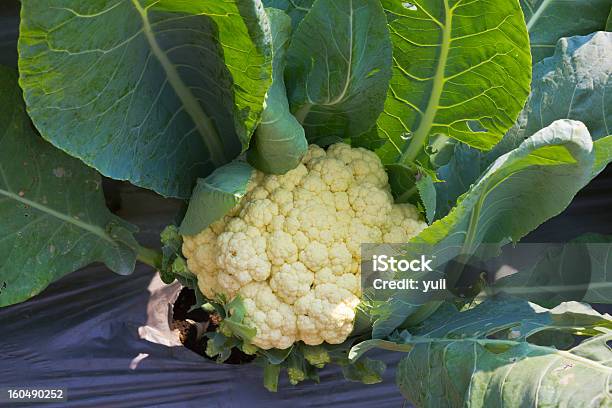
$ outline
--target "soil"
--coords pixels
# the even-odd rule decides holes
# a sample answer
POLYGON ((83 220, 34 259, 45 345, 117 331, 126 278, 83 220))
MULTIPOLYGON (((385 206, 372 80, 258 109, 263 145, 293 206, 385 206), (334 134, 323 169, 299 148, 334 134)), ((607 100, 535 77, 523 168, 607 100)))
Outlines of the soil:
MULTIPOLYGON (((190 311, 191 307, 196 304, 196 299, 195 292, 191 289, 187 288, 183 288, 173 306, 172 329, 179 331, 179 339, 184 346, 207 359, 214 360, 205 354, 207 338, 208 337, 204 336, 198 339, 198 329, 195 323, 199 323, 204 328, 206 332, 215 332, 220 321, 219 315, 215 314, 211 314, 201 309, 198 309, 190 311)), ((224 363, 227 364, 241 364, 250 363, 256 357, 245 354, 238 349, 234 348, 230 356, 224 363)))

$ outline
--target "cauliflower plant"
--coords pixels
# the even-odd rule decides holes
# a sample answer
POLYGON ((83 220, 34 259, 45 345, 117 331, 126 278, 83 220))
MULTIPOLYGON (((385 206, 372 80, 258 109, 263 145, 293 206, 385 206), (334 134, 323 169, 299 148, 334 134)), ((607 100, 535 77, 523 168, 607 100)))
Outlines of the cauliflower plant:
POLYGON ((352 331, 356 308, 360 301, 360 244, 365 243, 403 243, 427 227, 412 204, 394 204, 385 170, 378 157, 371 151, 341 143, 330 146, 326 151, 312 144, 299 166, 283 175, 268 175, 254 170, 243 200, 222 219, 214 223, 197 235, 184 237, 183 251, 191 271, 197 275, 199 288, 209 299, 223 293, 229 300, 240 293, 246 310, 245 322, 258 331, 251 343, 263 349, 285 349, 300 340, 309 345, 342 343, 352 331))

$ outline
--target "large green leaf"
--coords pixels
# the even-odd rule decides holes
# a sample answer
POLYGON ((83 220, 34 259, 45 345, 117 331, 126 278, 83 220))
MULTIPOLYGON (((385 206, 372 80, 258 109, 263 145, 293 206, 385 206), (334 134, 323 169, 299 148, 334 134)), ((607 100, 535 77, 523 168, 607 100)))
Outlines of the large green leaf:
POLYGON ((304 126, 308 139, 324 143, 332 137, 341 138, 357 137, 371 128, 382 110, 389 79, 391 75, 392 52, 384 13, 379 0, 317 0, 310 11, 304 18, 294 33, 288 53, 287 74, 287 87, 292 110, 304 126))
POLYGON ((377 123, 379 136, 387 142, 377 150, 385 164, 399 160, 406 162, 414 161, 422 152, 429 136, 436 134, 446 135, 480 149, 489 149, 498 142, 515 121, 528 95, 531 75, 531 62, 528 37, 522 13, 517 0, 487 1, 440 0, 403 2, 392 0, 381 0, 387 12, 394 53, 393 75, 384 110, 377 123))
POLYGON ((560 38, 578 35, 585 35, 604 29, 606 25, 606 19, 611 7, 609 0, 520 0, 529 32, 532 52, 533 62, 535 63, 553 54, 557 42, 560 38))
POLYGON ((106 208, 99 175, 79 161, 54 148, 37 135, 30 122, 25 111, 15 71, 0 66, 0 307, 23 301, 37 294, 55 280, 92 262, 100 261, 116 272, 122 274, 130 274, 134 267, 138 245, 132 236, 133 227, 111 214, 106 208))
MULTIPOLYGON (((460 200, 456 207, 445 217, 435 222, 414 238, 411 242, 431 246, 428 255, 437 257, 437 264, 444 264, 459 255, 474 254, 482 243, 502 245, 510 240, 517 241, 545 221, 564 210, 576 194, 591 178, 594 159, 593 144, 587 129, 582 123, 569 120, 559 120, 531 137, 516 149, 497 159, 460 200)), ((379 317, 374 324, 374 336, 380 338, 387 335, 420 307, 423 303, 422 297, 418 299, 411 298, 410 292, 401 291, 389 301, 383 304, 378 312, 379 317)))
POLYGON ((263 109, 263 100, 271 81, 271 66, 269 24, 261 3, 255 0, 209 1, 163 0, 23 0, 19 46, 21 83, 30 115, 44 138, 112 178, 125 179, 168 196, 188 197, 197 177, 206 175, 216 167, 229 161, 246 148, 263 109))
POLYGON ((253 172, 253 168, 245 162, 235 161, 216 169, 211 175, 203 179, 199 179, 191 197, 187 211, 180 227, 181 235, 193 235, 197 234, 214 222, 220 219, 236 205, 246 193, 248 184, 253 172))
MULTIPOLYGON (((586 36, 580 36, 561 39, 553 56, 542 61, 534 67, 531 95, 515 126, 508 132, 502 141, 489 152, 485 154, 465 146, 457 146, 450 162, 438 170, 438 177, 446 182, 437 184, 437 200, 438 215, 443 216, 450 210, 459 196, 464 193, 486 168, 501 155, 519 146, 526 138, 559 119, 569 119, 580 120, 586 125, 594 141, 610 134, 609 124, 612 123, 612 83, 609 79, 612 72, 612 55, 609 51, 612 46, 612 33, 599 32, 586 36)), ((610 152, 605 149, 606 141, 598 143, 599 171, 607 164, 604 156, 610 152)))
MULTIPOLYGON (((354 362, 371 349, 380 348, 395 351, 409 351, 418 344, 427 344, 438 341, 451 343, 453 339, 465 338, 471 342, 482 338, 482 344, 486 344, 486 338, 500 338, 494 334, 501 332, 507 335, 512 331, 511 338, 516 341, 524 341, 538 333, 551 330, 580 333, 582 335, 599 335, 597 328, 602 326, 612 328, 612 318, 608 315, 601 315, 588 305, 577 302, 567 302, 549 310, 518 297, 498 295, 488 298, 482 303, 461 313, 451 303, 444 303, 427 319, 422 324, 410 328, 410 332, 406 331, 392 333, 388 340, 378 339, 365 340, 353 346, 349 354, 349 359, 354 362)), ((505 344, 503 342, 497 345, 506 350, 513 343, 505 344)), ((490 345, 496 345, 494 340, 490 345)))
POLYGON ((594 146, 595 152, 595 156, 594 175, 599 174, 612 160, 612 135, 610 135, 595 141, 594 146))
POLYGON ((585 36, 578 36, 559 40, 554 55, 535 65, 533 71, 533 84, 531 94, 516 126, 512 129, 497 149, 514 148, 526 137, 531 135, 558 119, 572 119, 581 121, 586 125, 594 140, 612 134, 609 125, 612 121, 612 83, 609 79, 612 75, 612 33, 602 31, 585 36))
POLYGON ((291 20, 283 11, 269 7, 267 12, 270 19, 273 45, 273 82, 266 96, 262 120, 256 131, 253 143, 247 155, 249 163, 258 169, 268 174, 283 174, 297 166, 308 149, 308 145, 303 127, 291 113, 289 107, 284 79, 286 50, 291 38, 291 20))
POLYGON ((550 248, 537 263, 527 270, 520 270, 496 282, 493 289, 497 291, 501 291, 539 303, 555 304, 569 300, 577 300, 592 303, 612 303, 612 237, 595 234, 588 234, 580 237, 563 246, 550 248))
MULTIPOLYGON (((609 378, 612 374, 612 352, 606 343, 612 339, 612 318, 608 315, 601 315, 586 305, 574 302, 562 304, 550 310, 517 299, 505 297, 486 301, 473 309, 461 312, 449 306, 441 309, 422 326, 403 338, 403 345, 379 341, 373 346, 408 352, 399 364, 396 374, 398 386, 405 397, 418 407, 523 407, 572 407, 611 406, 609 378), (567 332, 595 336, 567 351, 536 343, 533 335, 548 332, 557 335, 567 332)), ((367 348, 365 344, 351 354, 354 359, 367 348)))

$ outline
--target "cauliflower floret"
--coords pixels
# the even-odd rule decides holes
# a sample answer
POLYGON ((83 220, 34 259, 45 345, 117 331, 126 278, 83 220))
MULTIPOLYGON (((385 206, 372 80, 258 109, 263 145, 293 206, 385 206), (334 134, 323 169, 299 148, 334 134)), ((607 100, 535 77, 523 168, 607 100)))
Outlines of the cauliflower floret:
POLYGON ((354 214, 351 206, 349 201, 349 197, 347 193, 343 191, 334 193, 333 202, 335 207, 338 212, 342 212, 348 214, 352 217, 354 214))
POLYGON ((344 162, 351 170, 355 179, 359 182, 367 182, 380 188, 384 188, 388 189, 388 177, 383 165, 378 157, 375 153, 369 150, 361 148, 352 148, 348 145, 344 144, 331 145, 327 152, 328 157, 336 158, 344 162))
POLYGON ((294 189, 294 188, 301 183, 304 178, 308 173, 308 169, 302 164, 299 164, 296 168, 291 170, 285 174, 281 176, 277 176, 279 180, 280 187, 282 187, 290 191, 294 189))
POLYGON ((291 264, 285 264, 281 267, 273 272, 270 281, 270 286, 277 296, 288 304, 292 304, 300 297, 305 295, 309 292, 314 279, 314 274, 302 262, 296 262, 291 264))
POLYGON ((347 290, 340 287, 335 284, 325 283, 316 286, 314 290, 296 301, 294 308, 297 315, 297 327, 301 338, 306 344, 315 345, 325 342, 332 344, 342 343, 352 331, 355 314, 355 309, 360 302, 359 298, 347 290))
POLYGON ((252 200, 262 200, 267 198, 269 194, 269 193, 265 188, 261 187, 257 187, 251 191, 249 195, 249 199, 252 200))
POLYGON ((219 283, 234 296, 235 289, 233 282, 237 281, 241 286, 247 284, 253 280, 260 281, 266 280, 270 274, 271 264, 268 259, 265 251, 266 247, 266 239, 260 235, 253 237, 243 232, 224 232, 218 238, 218 250, 216 262, 218 268, 223 270, 224 273, 219 275, 219 283), (229 281, 222 280, 222 275, 228 275, 229 281))
MULTIPOLYGON (((383 236, 380 228, 375 226, 364 224, 358 219, 353 219, 348 228, 348 234, 346 242, 347 247, 354 257, 359 257, 362 243, 378 243, 383 242, 383 236)), ((402 240, 397 242, 403 242, 402 240)))
POLYGON ((325 158, 314 159, 310 164, 310 175, 317 178, 323 182, 331 192, 339 192, 346 191, 353 182, 353 175, 351 170, 340 160, 326 157, 325 158))
POLYGON ((271 201, 277 204, 280 214, 284 215, 286 216, 291 210, 294 206, 294 201, 293 192, 282 188, 277 188, 271 193, 270 198, 271 201))
POLYGON ((218 252, 217 237, 219 236, 210 228, 208 228, 196 236, 188 236, 184 237, 183 252, 187 259, 187 266, 192 271, 200 270, 204 268, 208 268, 208 273, 198 277, 198 282, 201 291, 205 296, 212 297, 220 290, 217 277, 216 257, 218 252))
POLYGON ((392 243, 397 242, 405 242, 412 237, 420 233, 427 225, 418 219, 418 211, 415 206, 408 204, 394 204, 387 222, 386 226, 383 227, 384 233, 383 241, 392 243))
POLYGON ((288 262, 293 262, 297 261, 298 253, 298 249, 293 240, 291 235, 283 231, 276 231, 269 236, 267 250, 268 258, 273 265, 282 265, 288 262))
POLYGON ((278 208, 277 204, 268 199, 257 199, 254 201, 247 202, 240 214, 240 216, 247 224, 258 228, 262 228, 269 225, 275 215, 278 215, 278 208))
POLYGON ((328 255, 328 251, 326 246, 316 241, 312 241, 307 245, 305 249, 300 252, 299 259, 309 268, 314 271, 316 271, 327 265, 329 261, 328 255))
POLYGON ((317 286, 326 283, 333 284, 341 288, 345 289, 349 291, 357 296, 360 296, 361 290, 359 278, 355 274, 351 273, 346 273, 341 275, 337 275, 329 268, 324 268, 315 274, 314 282, 317 286))
POLYGON ((311 240, 317 240, 321 242, 328 243, 333 240, 333 230, 335 223, 335 211, 321 203, 313 203, 312 205, 300 206, 296 206, 290 212, 286 220, 285 229, 289 234, 294 234, 298 231, 302 232, 311 240))
POLYGON ((328 252, 329 262, 329 266, 334 273, 341 274, 347 270, 347 265, 350 265, 353 259, 352 256, 345 243, 341 242, 337 242, 332 245, 328 252))
POLYGON ((353 185, 348 192, 348 197, 350 205, 355 212, 356 217, 365 224, 372 225, 384 225, 387 221, 392 208, 392 199, 391 195, 388 191, 382 190, 369 183, 353 185))
POLYGON ((326 151, 317 145, 313 144, 309 145, 307 153, 303 156, 302 162, 304 165, 308 165, 312 160, 321 157, 325 157, 326 155, 326 151))
POLYGON ((252 344, 265 349, 275 348, 286 349, 299 340, 314 346, 323 342, 335 344, 343 342, 352 331, 356 308, 360 301, 360 251, 362 243, 405 242, 426 227, 415 207, 409 204, 394 204, 383 165, 373 152, 341 143, 330 146, 326 151, 315 145, 310 146, 300 165, 283 175, 268 175, 254 170, 245 196, 226 216, 195 236, 184 236, 183 252, 190 270, 197 275, 199 288, 209 299, 223 293, 230 300, 237 295, 242 295, 246 311, 245 322, 258 330, 252 344))
POLYGON ((245 323, 258 329, 255 344, 264 349, 276 348, 283 349, 289 348, 294 343, 297 332, 296 317, 292 307, 278 299, 268 284, 259 282, 255 282, 247 285, 241 289, 241 293, 246 310, 245 323))

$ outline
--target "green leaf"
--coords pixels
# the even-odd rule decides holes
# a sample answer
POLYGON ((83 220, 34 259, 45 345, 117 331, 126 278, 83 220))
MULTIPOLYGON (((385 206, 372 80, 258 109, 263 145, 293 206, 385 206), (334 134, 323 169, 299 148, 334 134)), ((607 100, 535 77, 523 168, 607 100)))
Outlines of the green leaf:
MULTIPOLYGON (((432 245, 428 255, 437 257, 437 262, 443 264, 460 254, 474 255, 481 243, 502 245, 510 240, 517 241, 545 221, 564 210, 579 190, 590 180, 593 163, 592 141, 587 129, 582 123, 569 120, 560 120, 537 133, 511 152, 497 159, 461 199, 447 216, 435 222, 413 239, 410 243, 432 245)), ((399 293, 383 305, 379 317, 375 322, 373 337, 380 338, 386 336, 425 303, 422 298, 407 298, 407 293, 399 293)))
POLYGON ((291 20, 284 12, 270 7, 267 11, 271 23, 273 50, 273 83, 266 96, 265 107, 260 124, 256 131, 254 141, 247 155, 248 162, 256 168, 268 174, 283 174, 296 167, 308 149, 308 145, 303 127, 290 112, 284 80, 286 50, 291 38, 291 20))
POLYGON ((410 333, 404 331, 400 334, 390 336, 390 340, 376 339, 365 340, 353 346, 349 353, 349 360, 353 362, 358 360, 367 352, 375 348, 408 353, 420 344, 445 343, 464 340, 493 347, 498 350, 505 350, 516 345, 515 342, 528 340, 536 334, 553 330, 589 336, 599 335, 598 327, 612 328, 612 318, 608 314, 602 315, 586 304, 577 302, 565 302, 550 310, 520 298, 503 295, 499 295, 487 299, 475 307, 459 312, 453 304, 445 303, 430 317, 421 324, 412 328, 410 333))
POLYGON ((455 205, 458 197, 469 189, 472 184, 477 180, 482 173, 485 159, 484 155, 478 150, 462 144, 457 144, 454 149, 454 153, 448 164, 439 168, 437 172, 437 177, 444 181, 435 185, 436 191, 436 200, 437 214, 439 218, 445 216, 455 205))
MULTIPOLYGON (((578 302, 564 302, 549 310, 538 305, 519 298, 507 296, 498 296, 486 300, 475 307, 462 312, 450 313, 451 308, 442 308, 421 326, 412 331, 411 343, 418 343, 418 339, 429 338, 441 338, 446 337, 451 339, 482 338, 521 341, 529 340, 530 336, 545 330, 558 330, 586 336, 593 336, 599 334, 598 327, 612 328, 612 317, 607 314, 600 314, 587 304, 578 302)), ((505 345, 501 342, 498 346, 503 349, 514 345, 510 343, 505 345)))
POLYGON ((331 362, 331 357, 329 351, 323 346, 309 346, 305 345, 300 349, 306 361, 310 364, 318 368, 323 368, 327 364, 331 362))
POLYGON ((310 379, 316 382, 319 382, 319 377, 315 368, 307 363, 303 357, 298 353, 291 353, 289 357, 286 362, 287 368, 287 372, 289 380, 292 385, 296 385, 300 382, 310 379))
POLYGON ((234 207, 246 193, 248 183, 254 170, 246 162, 234 161, 217 169, 210 175, 204 179, 199 179, 191 197, 187 211, 180 227, 181 235, 196 235, 218 219, 220 219, 234 207))
POLYGON ((612 304, 612 241, 612 237, 595 234, 586 234, 561 247, 554 247, 547 251, 539 261, 528 270, 519 271, 502 279, 495 283, 494 291, 502 291, 534 302, 552 304, 570 300, 576 300, 594 303, 612 304))
POLYGON ((184 286, 193 289, 195 292, 197 300, 196 304, 192 308, 199 308, 202 304, 206 302, 198 287, 197 278, 188 268, 186 260, 183 256, 182 251, 183 238, 177 226, 173 225, 169 225, 164 229, 160 235, 162 246, 162 253, 161 260, 158 271, 163 282, 169 284, 177 280, 184 286))
POLYGON ((609 135, 594 142, 595 158, 594 173, 593 171, 594 177, 606 168, 605 167, 612 161, 612 135, 609 135))
MULTIPOLYGON (((205 334, 208 338, 206 349, 206 354, 220 363, 224 362, 231 356, 233 349, 238 349, 247 354, 255 354, 260 350, 249 342, 256 334, 256 329, 248 326, 244 322, 246 311, 242 298, 239 294, 230 303, 226 302, 225 296, 221 296, 216 300, 207 304, 208 308, 212 308, 222 319, 216 332, 210 332, 205 334)), ((196 296, 198 296, 197 281, 196 284, 196 296)))
POLYGON ((529 342, 537 345, 554 347, 563 350, 567 350, 574 346, 576 342, 576 339, 574 335, 570 333, 562 332, 551 330, 546 330, 537 333, 529 337, 529 342))
POLYGON ((430 143, 428 148, 426 149, 433 168, 437 168, 446 165, 451 160, 455 146, 459 144, 456 140, 442 135, 433 135, 429 141, 430 143))
POLYGON ((286 12, 291 18, 293 27, 297 27, 297 26, 308 12, 312 6, 314 0, 263 0, 263 4, 264 4, 266 8, 274 8, 282 10, 286 12))
POLYGON ((425 211, 426 218, 429 223, 432 223, 435 218, 436 208, 436 191, 433 179, 429 174, 423 173, 420 178, 416 181, 416 185, 418 190, 421 201, 423 204, 425 211))
POLYGON ((206 176, 216 167, 229 161, 246 149, 262 112, 264 97, 271 83, 271 67, 269 23, 260 2, 252 0, 211 1, 163 0, 128 0, 111 2, 107 0, 24 0, 22 5, 19 45, 21 84, 32 120, 43 136, 57 146, 94 167, 108 177, 125 180, 167 196, 189 197, 196 178, 206 176), (243 63, 248 54, 248 67, 243 63))
POLYGON ((383 113, 377 123, 379 136, 387 142, 377 152, 386 164, 398 161, 406 163, 415 161, 427 145, 428 136, 436 134, 448 136, 479 149, 489 149, 498 142, 515 121, 528 95, 531 76, 531 62, 528 37, 520 7, 517 0, 491 1, 477 0, 473 1, 447 0, 401 2, 392 0, 381 0, 389 16, 389 26, 394 52, 393 74, 383 113))
POLYGON ((217 363, 224 363, 231 355, 232 349, 239 346, 239 340, 233 337, 228 337, 218 332, 212 333, 205 333, 208 338, 205 352, 208 357, 214 358, 217 363))
POLYGON ((416 176, 419 171, 417 167, 412 165, 406 165, 398 163, 395 163, 385 166, 389 179, 389 184, 396 203, 404 203, 409 202, 414 204, 418 195, 418 189, 416 185, 416 176))
POLYGON ((136 228, 116 217, 106 208, 99 175, 94 171, 50 145, 38 136, 32 126, 25 111, 15 71, 0 66, 0 177, 0 275, 0 307, 21 302, 39 293, 55 280, 93 262, 103 262, 111 269, 120 274, 132 273, 135 264, 138 245, 132 235, 136 228))
POLYGON ((399 163, 394 163, 386 166, 392 193, 396 203, 411 203, 421 208, 425 214, 428 221, 432 222, 436 211, 436 200, 434 182, 435 173, 416 165, 407 165, 399 163))
POLYGON ((266 361, 264 367, 264 372, 263 376, 264 380, 264 386, 268 391, 273 392, 277 392, 278 388, 278 383, 281 367, 280 365, 272 364, 266 361))
POLYGON ((386 368, 386 364, 382 361, 368 358, 364 358, 354 363, 342 366, 342 372, 346 379, 350 381, 360 382, 364 384, 374 384, 382 382, 382 376, 386 368))
POLYGON ((390 351, 405 352, 412 350, 413 346, 410 344, 399 344, 393 341, 386 340, 380 339, 369 339, 361 342, 352 347, 349 353, 349 360, 353 362, 358 360, 367 352, 373 349, 377 348, 386 350, 390 351))
POLYGON ((179 229, 174 225, 169 225, 164 229, 160 235, 162 246, 162 256, 161 267, 159 271, 162 281, 167 284, 173 283, 176 277, 173 270, 173 265, 178 258, 181 257, 181 249, 183 241, 182 237, 179 232, 179 229))
POLYGON ((570 120, 559 120, 538 132, 511 152, 497 159, 464 196, 448 216, 430 226, 415 238, 414 242, 434 244, 461 244, 465 247, 472 247, 482 242, 489 243, 499 243, 508 238, 517 241, 547 219, 561 212, 571 201, 577 192, 581 188, 590 180, 593 161, 592 141, 588 131, 582 123, 570 120), (538 192, 536 199, 533 195, 534 191, 538 192))
POLYGON ((557 44, 554 55, 542 61, 534 66, 533 75, 532 92, 516 124, 493 150, 487 154, 487 160, 491 162, 501 155, 518 146, 524 139, 558 119, 569 119, 580 120, 586 125, 594 140, 610 135, 608 125, 612 120, 610 87, 609 78, 612 73, 612 57, 608 51, 612 45, 612 33, 598 32, 590 35, 562 38, 557 44))
POLYGON ((611 403, 608 380, 612 372, 612 353, 606 343, 612 339, 612 331, 597 326, 612 327, 610 315, 600 315, 588 306, 574 302, 567 303, 550 310, 512 298, 487 300, 473 309, 461 313, 445 308, 431 318, 431 323, 417 330, 406 346, 412 346, 408 355, 401 360, 397 370, 397 383, 404 396, 418 407, 447 407, 558 406, 592 406, 584 402, 591 402, 597 406, 607 406, 611 403), (530 343, 528 336, 548 330, 583 333, 582 327, 587 327, 588 335, 597 335, 568 351, 530 343))
POLYGON ((265 356, 267 362, 275 365, 279 365, 285 361, 290 354, 294 350, 293 346, 286 349, 270 349, 266 350, 264 349, 260 349, 260 354, 265 356))
POLYGON ((608 123, 612 123, 612 96, 610 78, 612 74, 612 33, 598 32, 585 36, 578 36, 559 40, 553 56, 542 61, 534 66, 532 92, 516 126, 511 129, 503 142, 491 154, 499 154, 499 150, 513 148, 522 142, 524 138, 531 135, 559 119, 572 119, 581 121, 586 125, 594 140, 611 134, 608 123))
POLYGON ((610 0, 520 0, 529 32, 533 60, 534 64, 553 54, 557 42, 560 38, 578 35, 585 35, 596 31, 603 30, 606 24, 606 18, 610 9, 610 0))
POLYGON ((287 87, 292 110, 305 128, 308 140, 323 143, 318 140, 333 137, 348 138, 357 137, 371 128, 382 110, 391 71, 392 52, 383 10, 378 0, 317 0, 295 31, 288 53, 287 76, 287 87))
POLYGON ((256 329, 245 324, 244 319, 246 311, 243 300, 239 294, 232 301, 225 305, 225 315, 220 324, 220 332, 228 337, 235 337, 246 343, 250 343, 250 341, 256 334, 256 329))
MULTIPOLYGON (((438 216, 445 215, 455 203, 458 197, 463 194, 485 169, 500 156, 516 148, 528 137, 559 119, 572 119, 581 121, 586 125, 594 140, 611 134, 607 124, 612 123, 612 95, 609 78, 612 73, 612 57, 608 51, 612 45, 612 33, 599 32, 586 36, 561 39, 553 56, 535 65, 533 73, 532 92, 524 109, 514 127, 507 133, 502 141, 489 152, 483 153, 465 146, 458 145, 455 149, 453 158, 450 163, 438 169, 438 177, 446 182, 436 184, 438 199, 438 216)), ((606 156, 612 156, 605 146, 607 142, 596 143, 596 173, 604 168, 597 163, 606 163, 606 156)))

